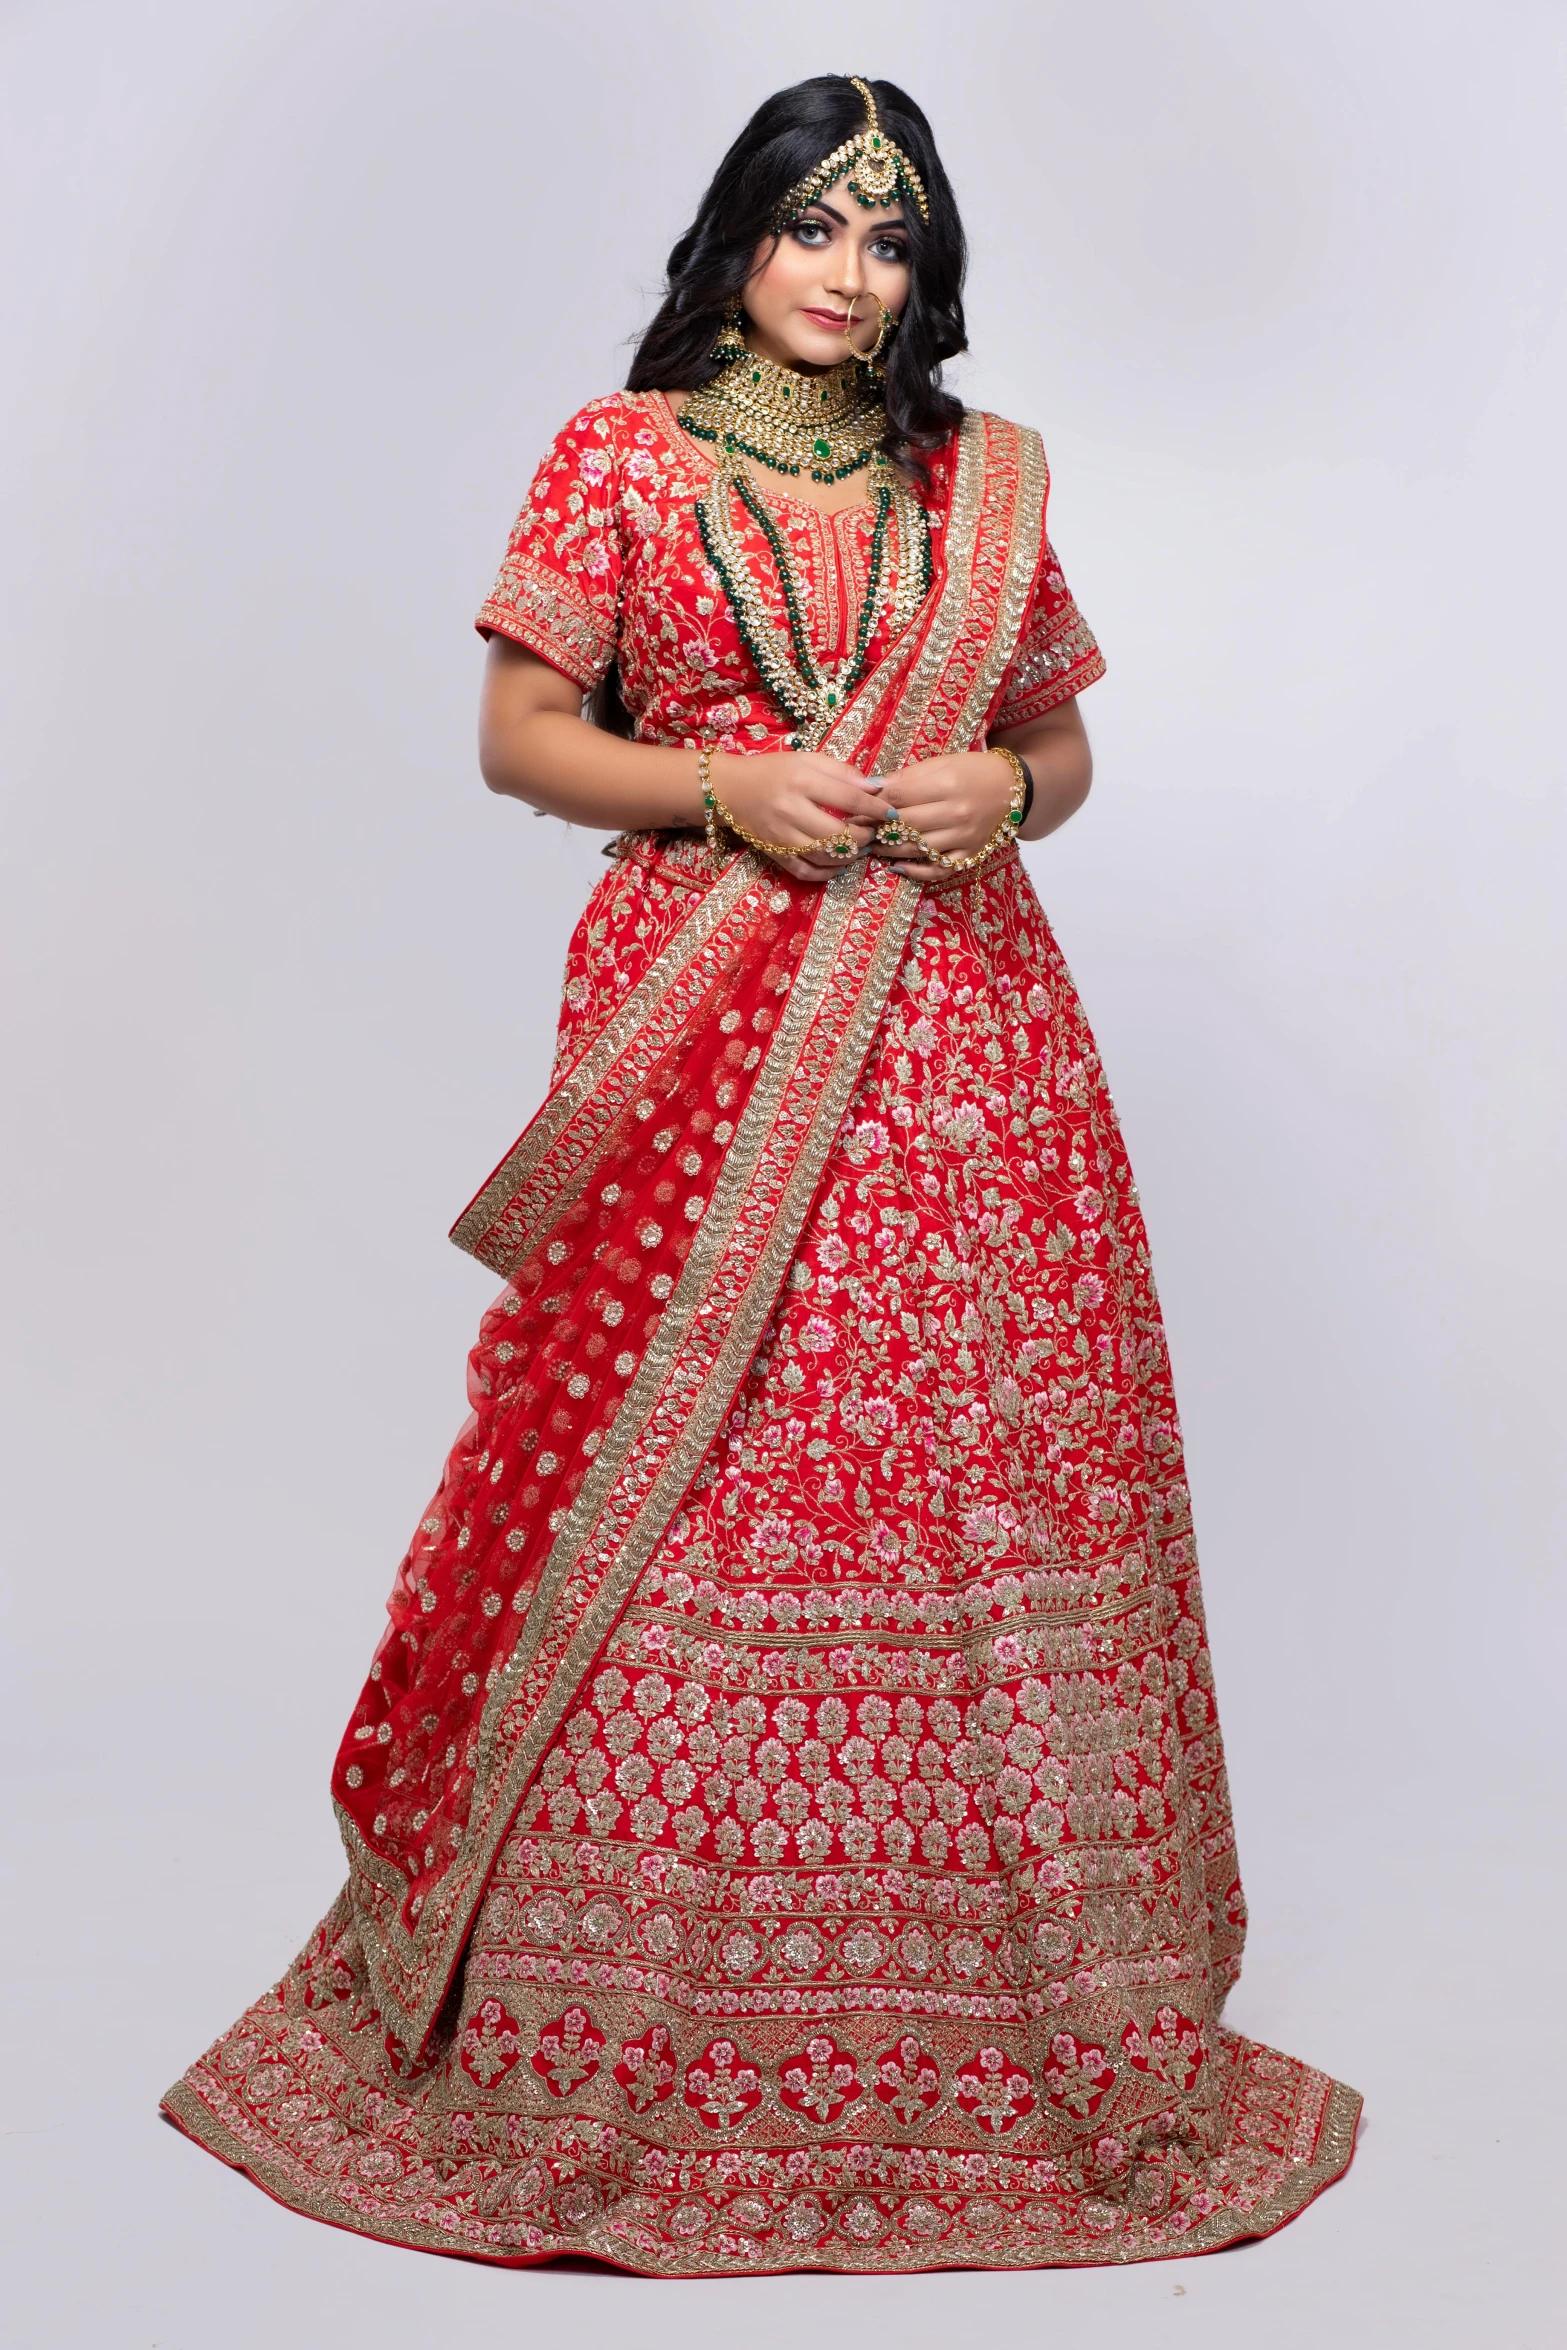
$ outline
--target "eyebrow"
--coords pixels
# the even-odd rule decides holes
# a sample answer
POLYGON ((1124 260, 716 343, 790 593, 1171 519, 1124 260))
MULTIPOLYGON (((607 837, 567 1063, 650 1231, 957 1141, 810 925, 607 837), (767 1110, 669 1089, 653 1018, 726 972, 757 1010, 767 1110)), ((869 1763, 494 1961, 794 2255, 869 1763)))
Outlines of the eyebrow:
MULTIPOLYGON (((807 208, 807 212, 818 211, 825 213, 838 225, 847 227, 849 223, 846 216, 822 199, 817 199, 807 208)), ((890 219, 880 224, 877 233, 886 233, 891 230, 900 229, 906 225, 901 214, 896 218, 890 219)))

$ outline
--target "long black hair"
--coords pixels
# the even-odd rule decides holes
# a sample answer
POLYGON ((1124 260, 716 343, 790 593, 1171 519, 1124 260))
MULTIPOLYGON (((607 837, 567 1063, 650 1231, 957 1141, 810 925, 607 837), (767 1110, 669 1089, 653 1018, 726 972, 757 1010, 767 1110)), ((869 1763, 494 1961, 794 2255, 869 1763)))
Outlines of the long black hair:
MULTIPOLYGON (((773 219, 787 196, 822 160, 865 127, 864 101, 847 77, 816 76, 773 95, 758 108, 721 162, 690 225, 669 254, 665 299, 636 344, 626 384, 629 390, 695 390, 719 371, 712 347, 754 267, 757 247, 773 233, 773 219)), ((871 83, 882 127, 910 159, 924 184, 931 214, 927 223, 913 202, 903 204, 910 259, 909 297, 886 354, 887 453, 918 470, 920 453, 939 445, 962 420, 962 403, 941 387, 941 364, 967 347, 962 298, 967 249, 954 195, 923 112, 897 85, 879 79, 871 83)))
MULTIPOLYGON (((665 298, 636 344, 627 378, 627 390, 694 391, 721 370, 713 348, 755 266, 757 247, 774 234, 773 220, 787 196, 823 159, 865 127, 864 101, 843 76, 818 76, 776 93, 759 107, 722 160, 693 220, 669 254, 665 298)), ((956 201, 923 111, 896 85, 879 79, 871 83, 882 127, 919 172, 931 213, 927 223, 912 202, 903 206, 910 261, 910 293, 885 356, 886 453, 916 474, 923 473, 922 454, 940 445, 962 420, 962 403, 941 386, 942 362, 967 348, 962 293, 968 251, 956 201)), ((592 723, 619 736, 633 732, 614 664, 588 702, 592 723)))

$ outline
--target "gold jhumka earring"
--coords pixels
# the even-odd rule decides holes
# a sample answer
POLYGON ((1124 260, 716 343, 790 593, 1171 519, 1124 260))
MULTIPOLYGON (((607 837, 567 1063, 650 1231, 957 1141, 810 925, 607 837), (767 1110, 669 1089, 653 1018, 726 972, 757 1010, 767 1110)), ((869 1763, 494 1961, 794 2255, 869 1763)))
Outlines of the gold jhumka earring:
POLYGON ((727 314, 719 334, 712 348, 712 355, 722 366, 748 355, 744 335, 745 315, 742 303, 736 298, 727 314))

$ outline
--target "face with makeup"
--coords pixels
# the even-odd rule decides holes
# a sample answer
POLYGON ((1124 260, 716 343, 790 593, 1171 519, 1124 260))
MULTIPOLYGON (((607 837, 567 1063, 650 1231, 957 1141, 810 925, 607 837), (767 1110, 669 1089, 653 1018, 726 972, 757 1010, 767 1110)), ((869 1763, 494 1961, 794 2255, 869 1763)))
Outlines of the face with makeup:
POLYGON ((812 204, 775 240, 768 238, 757 249, 753 273, 743 290, 747 340, 760 355, 797 371, 810 372, 836 366, 848 356, 847 328, 862 353, 874 348, 882 321, 877 299, 895 319, 907 301, 910 282, 908 239, 901 203, 866 210, 840 182, 812 204))

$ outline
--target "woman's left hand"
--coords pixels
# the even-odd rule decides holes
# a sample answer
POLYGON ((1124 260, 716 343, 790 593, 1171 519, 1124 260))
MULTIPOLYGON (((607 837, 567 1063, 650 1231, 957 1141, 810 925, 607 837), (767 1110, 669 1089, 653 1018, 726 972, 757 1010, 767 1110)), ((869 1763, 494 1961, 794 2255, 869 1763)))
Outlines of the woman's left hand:
MULTIPOLYGON (((969 752, 919 762, 882 779, 880 798, 931 848, 950 856, 972 855, 989 840, 1010 809, 1014 777, 1009 762, 990 752, 969 752)), ((951 869, 931 862, 914 842, 888 843, 874 837, 869 853, 896 865, 900 873, 913 880, 929 882, 951 879, 951 869)))

